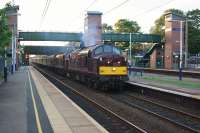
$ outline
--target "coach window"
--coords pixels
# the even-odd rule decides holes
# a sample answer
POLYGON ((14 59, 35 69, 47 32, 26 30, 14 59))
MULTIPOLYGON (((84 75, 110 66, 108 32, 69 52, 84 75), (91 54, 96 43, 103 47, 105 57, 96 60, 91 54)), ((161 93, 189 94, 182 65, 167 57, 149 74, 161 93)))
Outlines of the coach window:
POLYGON ((103 48, 102 47, 98 47, 95 51, 95 55, 101 54, 103 52, 103 48))
POLYGON ((112 46, 109 45, 105 45, 104 48, 104 52, 107 53, 112 53, 112 46))

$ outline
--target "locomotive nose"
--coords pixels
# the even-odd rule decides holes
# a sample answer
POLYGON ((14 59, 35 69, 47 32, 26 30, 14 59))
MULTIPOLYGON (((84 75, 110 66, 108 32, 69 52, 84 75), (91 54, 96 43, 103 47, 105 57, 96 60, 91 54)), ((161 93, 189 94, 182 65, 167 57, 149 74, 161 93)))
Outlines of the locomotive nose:
POLYGON ((117 66, 126 65, 124 57, 119 55, 109 55, 111 56, 106 55, 108 56, 103 56, 99 57, 99 63, 100 65, 109 66, 117 66))
POLYGON ((113 66, 119 66, 124 65, 124 57, 122 56, 117 55, 113 55, 113 66))

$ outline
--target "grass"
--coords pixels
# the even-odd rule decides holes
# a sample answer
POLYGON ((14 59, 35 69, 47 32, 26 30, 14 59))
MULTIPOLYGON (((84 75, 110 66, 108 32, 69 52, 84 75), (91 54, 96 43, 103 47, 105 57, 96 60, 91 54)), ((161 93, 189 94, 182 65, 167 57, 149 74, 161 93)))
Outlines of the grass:
POLYGON ((143 79, 146 80, 151 81, 155 81, 159 83, 160 84, 168 84, 183 88, 194 89, 200 89, 200 82, 198 83, 199 82, 194 82, 183 80, 182 81, 174 79, 159 77, 150 77, 144 76, 143 79))

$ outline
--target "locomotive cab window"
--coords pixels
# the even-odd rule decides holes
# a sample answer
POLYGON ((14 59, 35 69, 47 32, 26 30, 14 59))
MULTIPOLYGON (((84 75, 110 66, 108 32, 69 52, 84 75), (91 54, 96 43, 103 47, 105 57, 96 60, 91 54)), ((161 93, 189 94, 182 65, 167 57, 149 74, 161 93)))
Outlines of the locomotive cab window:
POLYGON ((103 53, 103 48, 102 47, 98 47, 95 51, 95 55, 97 55, 103 53))
POLYGON ((116 54, 121 54, 121 52, 118 48, 114 47, 113 48, 113 53, 116 54))
POLYGON ((112 46, 109 45, 105 45, 104 48, 104 52, 107 53, 112 53, 112 46))

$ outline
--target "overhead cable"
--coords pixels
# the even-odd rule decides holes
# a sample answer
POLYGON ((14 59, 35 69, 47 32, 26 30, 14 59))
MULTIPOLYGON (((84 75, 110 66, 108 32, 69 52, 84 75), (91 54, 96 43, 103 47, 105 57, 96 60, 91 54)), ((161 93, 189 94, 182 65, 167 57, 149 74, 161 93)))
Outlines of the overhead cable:
POLYGON ((50 3, 51 3, 51 0, 46 0, 45 8, 44 8, 41 19, 40 25, 40 27, 43 22, 48 11, 50 3))
POLYGON ((134 16, 134 17, 141 16, 143 14, 145 14, 155 10, 169 4, 172 2, 176 1, 174 0, 171 0, 167 1, 167 2, 154 7, 146 10, 142 12, 135 15, 134 16))
MULTIPOLYGON (((80 15, 79 15, 73 19, 72 20, 72 24, 70 24, 70 26, 75 23, 73 22, 76 21, 82 17, 84 11, 85 12, 86 11, 95 4, 98 0, 93 0, 88 6, 88 7, 81 11, 80 15)), ((81 28, 76 28, 79 29, 81 28)))
POLYGON ((131 0, 126 0, 116 6, 110 9, 104 13, 102 14, 105 15, 113 11, 122 6, 131 0))
POLYGON ((86 11, 95 4, 98 0, 94 0, 84 11, 86 11))

